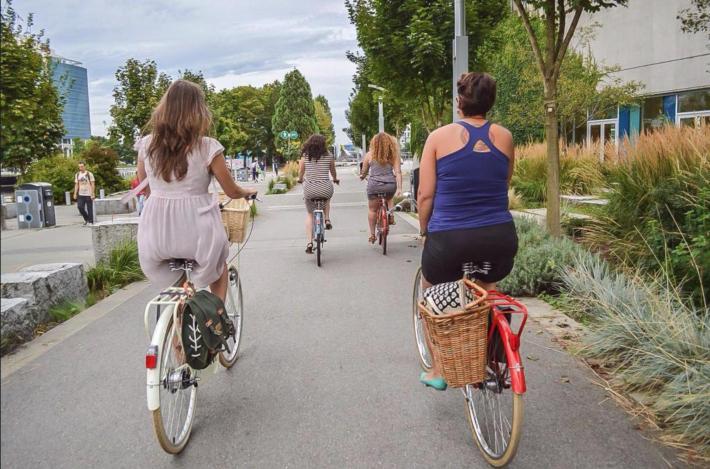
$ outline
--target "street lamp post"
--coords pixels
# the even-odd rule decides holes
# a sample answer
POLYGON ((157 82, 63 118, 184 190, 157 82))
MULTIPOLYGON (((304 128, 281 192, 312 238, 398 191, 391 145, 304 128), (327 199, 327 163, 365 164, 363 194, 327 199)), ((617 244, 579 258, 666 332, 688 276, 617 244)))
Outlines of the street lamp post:
POLYGON ((453 43, 453 78, 452 82, 453 116, 453 121, 456 121, 458 117, 456 100, 457 96, 457 81, 460 76, 468 72, 468 37, 466 34, 465 6, 464 0, 454 0, 455 27, 453 43))
MULTIPOLYGON (((378 97, 378 132, 384 132, 384 123, 383 102, 383 98, 381 93, 378 97)), ((372 84, 368 84, 369 88, 375 89, 383 93, 387 91, 385 88, 372 84)))

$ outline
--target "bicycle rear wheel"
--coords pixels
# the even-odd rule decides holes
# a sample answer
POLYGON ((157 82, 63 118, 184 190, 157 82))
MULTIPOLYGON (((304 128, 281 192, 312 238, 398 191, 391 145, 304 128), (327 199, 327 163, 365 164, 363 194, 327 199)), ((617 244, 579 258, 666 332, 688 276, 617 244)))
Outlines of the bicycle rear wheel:
POLYGON ((158 440, 162 448, 168 453, 176 454, 182 451, 186 445, 190 435, 195 413, 196 399, 196 390, 195 371, 190 368, 179 355, 185 352, 178 352, 180 330, 171 318, 167 326, 167 331, 160 350, 160 368, 159 407, 152 414, 154 429, 158 440))
POLYGON ((423 298, 423 291, 421 283, 422 279, 422 274, 420 267, 415 276, 412 307, 413 309, 413 322, 415 337, 420 365, 426 372, 432 368, 432 360, 431 355, 426 338, 426 332, 418 305, 423 298))
POLYGON ((505 356, 501 353, 502 346, 501 340, 493 340, 489 347, 488 356, 487 377, 483 382, 475 385, 467 385, 463 390, 466 401, 467 413, 472 436, 487 462, 494 467, 502 467, 508 464, 513 458, 517 450, 521 435, 523 419, 523 402, 522 395, 514 393, 510 386, 510 374, 504 359, 496 358, 505 356))
POLYGON ((236 267, 232 266, 228 272, 228 286, 225 304, 228 316, 232 321, 235 327, 235 334, 227 340, 229 351, 220 352, 219 356, 219 360, 222 366, 226 368, 231 368, 236 362, 238 358, 238 352, 241 340, 243 317, 243 298, 240 277, 236 267))
POLYGON ((381 236, 382 238, 381 243, 383 250, 383 255, 387 255, 387 239, 389 228, 389 222, 387 212, 386 205, 381 206, 380 214, 381 236))

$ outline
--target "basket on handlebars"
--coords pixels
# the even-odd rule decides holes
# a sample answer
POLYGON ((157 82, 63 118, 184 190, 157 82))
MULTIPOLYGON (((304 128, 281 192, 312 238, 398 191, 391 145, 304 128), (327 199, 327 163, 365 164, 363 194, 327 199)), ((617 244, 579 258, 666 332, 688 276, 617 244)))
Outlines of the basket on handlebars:
POLYGON ((245 199, 241 198, 239 199, 228 199, 223 202, 221 214, 223 222, 229 241, 235 243, 243 243, 246 234, 249 222, 250 209, 249 205, 245 199))
POLYGON ((473 300, 459 309, 441 314, 437 314, 428 306, 426 301, 420 302, 419 307, 430 342, 434 358, 440 366, 444 378, 450 387, 462 387, 467 384, 478 383, 484 380, 486 376, 488 323, 490 307, 486 300, 487 292, 476 284, 467 279, 462 279, 463 287, 467 289, 473 300))

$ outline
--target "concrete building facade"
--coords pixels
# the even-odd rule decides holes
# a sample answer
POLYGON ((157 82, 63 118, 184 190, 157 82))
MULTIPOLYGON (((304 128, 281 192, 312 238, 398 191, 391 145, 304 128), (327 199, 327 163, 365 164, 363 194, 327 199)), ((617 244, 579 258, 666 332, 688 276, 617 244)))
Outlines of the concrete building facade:
POLYGON ((632 139, 641 132, 669 124, 680 126, 693 126, 710 125, 710 42, 706 33, 686 33, 681 30, 681 22, 677 17, 682 10, 691 6, 691 0, 629 0, 628 6, 605 9, 593 14, 584 14, 579 25, 580 30, 586 29, 594 31, 588 43, 575 46, 582 52, 589 53, 601 64, 620 67, 615 75, 624 81, 637 81, 643 85, 641 103, 637 106, 623 106, 606 115, 591 116, 587 123, 585 139, 589 142, 599 141, 605 143, 627 137, 632 139))

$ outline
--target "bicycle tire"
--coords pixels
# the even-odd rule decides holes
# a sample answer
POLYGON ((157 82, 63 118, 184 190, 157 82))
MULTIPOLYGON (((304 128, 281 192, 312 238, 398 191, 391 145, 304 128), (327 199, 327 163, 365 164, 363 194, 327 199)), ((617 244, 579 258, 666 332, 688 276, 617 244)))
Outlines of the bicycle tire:
POLYGON ((501 385, 506 381, 507 367, 502 374, 495 370, 500 370, 499 353, 498 347, 502 347, 502 342, 498 341, 488 351, 489 364, 487 370, 489 378, 475 386, 467 385, 464 389, 469 427, 473 438, 486 461, 493 467, 502 467, 511 462, 517 451, 522 432, 524 405, 522 394, 514 393, 510 387, 501 385), (498 406, 492 402, 496 399, 501 406, 510 398, 510 421, 507 420, 508 412, 494 409, 498 406), (492 425, 484 421, 484 416, 490 409, 492 425), (493 440, 489 442, 491 425, 494 431, 493 440), (474 400, 483 401, 479 407, 475 405, 474 400), (499 438, 503 447, 499 451, 498 446, 499 438), (506 427, 506 423, 510 427, 509 436, 506 427), (499 424, 501 432, 497 433, 499 424))
POLYGON ((383 255, 387 255, 387 240, 389 228, 389 218, 387 213, 386 202, 383 204, 381 204, 380 215, 381 231, 381 235, 382 239, 381 243, 383 250, 383 255))
MULTIPOLYGON (((171 454, 178 454, 184 449, 188 442, 194 420, 196 403, 196 386, 191 385, 188 388, 190 395, 187 402, 188 406, 185 416, 185 421, 179 433, 178 438, 169 434, 174 432, 165 429, 164 415, 168 413, 168 424, 171 420, 170 412, 172 407, 162 398, 164 390, 173 395, 177 393, 181 395, 187 390, 177 385, 177 389, 173 391, 167 389, 167 375, 171 368, 166 366, 169 362, 170 352, 174 351, 172 342, 174 335, 173 320, 170 318, 160 351, 168 351, 168 353, 161 353, 160 357, 160 371, 159 375, 163 377, 165 368, 166 377, 161 379, 162 384, 159 393, 159 407, 152 411, 152 417, 154 430, 159 443, 163 450, 171 454), (163 412, 164 405, 168 408, 163 412)), ((178 415, 178 421, 181 414, 179 410, 178 415)), ((187 368, 193 374, 194 370, 187 368)))
POLYGON ((321 237, 319 234, 316 244, 316 252, 317 266, 321 268, 322 262, 321 258, 322 248, 322 242, 321 237))
POLYGON ((235 266, 230 266, 228 274, 228 284, 226 302, 227 312, 234 324, 235 328, 235 334, 230 345, 231 350, 229 354, 225 351, 219 353, 219 361, 221 365, 228 369, 232 367, 238 360, 238 353, 241 341, 243 322, 243 296, 240 276, 235 266))
POLYGON ((414 283, 412 304, 413 310, 413 324, 417 354, 421 368, 425 371, 429 371, 432 366, 431 352, 426 341, 424 325, 420 315, 418 304, 422 297, 421 280, 422 276, 421 267, 417 270, 414 283))

